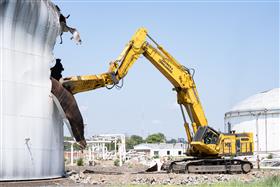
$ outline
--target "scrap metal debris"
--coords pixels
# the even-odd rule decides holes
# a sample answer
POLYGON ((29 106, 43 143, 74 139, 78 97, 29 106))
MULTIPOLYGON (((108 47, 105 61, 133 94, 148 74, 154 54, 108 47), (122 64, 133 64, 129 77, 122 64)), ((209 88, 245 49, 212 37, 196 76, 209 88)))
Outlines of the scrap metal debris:
POLYGON ((62 84, 55 79, 51 77, 52 84, 52 88, 51 91, 55 97, 56 97, 60 104, 70 124, 74 137, 79 145, 80 145, 83 150, 86 146, 86 143, 84 135, 84 126, 83 119, 75 99, 73 95, 66 89, 62 86, 62 84))
POLYGON ((81 44, 82 40, 81 39, 80 34, 76 28, 71 27, 67 25, 66 18, 67 20, 70 16, 71 15, 65 16, 61 13, 61 12, 60 8, 56 5, 56 8, 59 15, 60 29, 60 37, 61 41, 60 43, 61 45, 63 41, 62 40, 62 36, 64 32, 69 32, 72 34, 71 41, 73 38, 76 44, 81 44))

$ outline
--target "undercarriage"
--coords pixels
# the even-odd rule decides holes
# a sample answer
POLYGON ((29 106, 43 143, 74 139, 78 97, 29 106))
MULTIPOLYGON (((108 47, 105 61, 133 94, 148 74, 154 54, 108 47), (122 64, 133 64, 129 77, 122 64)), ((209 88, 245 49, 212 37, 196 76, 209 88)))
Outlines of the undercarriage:
POLYGON ((200 174, 207 173, 246 173, 250 172, 253 167, 252 163, 248 161, 237 159, 233 159, 211 158, 187 158, 181 160, 170 162, 172 163, 166 164, 163 167, 164 170, 167 170, 168 174, 169 172, 174 173, 202 173, 200 174))

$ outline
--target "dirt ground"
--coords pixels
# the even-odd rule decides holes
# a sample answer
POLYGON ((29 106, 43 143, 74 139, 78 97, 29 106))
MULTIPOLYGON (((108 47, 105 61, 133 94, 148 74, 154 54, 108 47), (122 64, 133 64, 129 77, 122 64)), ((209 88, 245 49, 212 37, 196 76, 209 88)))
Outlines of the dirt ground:
POLYGON ((107 186, 116 185, 118 186, 136 184, 143 184, 174 185, 183 185, 210 184, 224 182, 236 181, 240 181, 248 183, 260 180, 266 177, 276 175, 280 176, 280 170, 254 170, 247 174, 177 174, 162 172, 154 172, 148 173, 144 172, 147 167, 142 165, 137 165, 125 164, 120 167, 115 166, 111 163, 105 163, 101 165, 91 166, 66 166, 66 177, 64 178, 48 180, 26 181, 16 182, 0 182, 0 186, 8 186, 13 187, 18 186, 22 187, 27 186, 45 186, 49 187, 56 186, 107 186))

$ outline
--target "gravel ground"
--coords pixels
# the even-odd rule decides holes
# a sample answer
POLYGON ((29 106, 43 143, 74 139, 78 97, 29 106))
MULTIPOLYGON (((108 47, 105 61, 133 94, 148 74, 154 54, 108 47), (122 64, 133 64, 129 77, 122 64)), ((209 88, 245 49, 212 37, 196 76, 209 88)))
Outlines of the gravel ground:
POLYGON ((276 175, 280 176, 280 170, 254 170, 247 174, 178 174, 162 172, 154 172, 148 173, 142 172, 147 168, 140 165, 133 166, 129 165, 125 165, 121 167, 109 166, 80 167, 68 167, 68 178, 77 184, 111 185, 136 184, 161 184, 165 185, 169 184, 182 185, 190 185, 201 184, 205 183, 209 184, 221 182, 229 182, 234 180, 244 182, 252 182, 263 179, 266 177, 276 175))
POLYGON ((177 185, 191 185, 207 183, 208 184, 223 182, 228 182, 236 180, 243 182, 252 182, 263 179, 266 177, 276 175, 280 176, 280 170, 254 170, 247 174, 174 174, 172 173, 168 174, 165 172, 155 172, 147 173, 143 172, 147 167, 140 165, 125 165, 121 167, 118 167, 106 164, 102 165, 77 167, 78 166, 70 167, 66 167, 66 178, 47 180, 28 181, 14 182, 0 182, 0 186, 8 186, 13 187, 18 186, 20 187, 29 186, 33 187, 38 186, 44 186, 48 187, 57 186, 96 186, 119 185, 117 186, 136 184, 153 184, 166 185, 170 184, 177 185))

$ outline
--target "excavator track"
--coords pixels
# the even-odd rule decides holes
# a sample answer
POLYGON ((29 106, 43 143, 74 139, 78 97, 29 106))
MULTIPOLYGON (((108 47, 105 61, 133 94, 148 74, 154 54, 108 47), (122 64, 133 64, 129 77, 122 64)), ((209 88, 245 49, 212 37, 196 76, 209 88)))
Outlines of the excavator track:
POLYGON ((188 159, 184 159, 179 161, 175 161, 171 162, 167 169, 167 172, 178 173, 231 173, 246 173, 250 172, 253 167, 252 163, 251 162, 237 159, 211 159, 192 158, 188 159))

